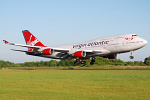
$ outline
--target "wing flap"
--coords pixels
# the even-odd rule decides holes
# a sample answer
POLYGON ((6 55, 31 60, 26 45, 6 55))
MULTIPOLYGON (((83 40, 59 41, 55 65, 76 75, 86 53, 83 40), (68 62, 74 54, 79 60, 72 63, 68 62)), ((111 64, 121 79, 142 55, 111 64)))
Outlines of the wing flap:
POLYGON ((54 51, 58 52, 67 53, 71 50, 70 49, 58 48, 51 48, 55 50, 54 51))
POLYGON ((19 50, 12 49, 10 50, 16 51, 28 53, 36 53, 38 52, 31 51, 19 50))
POLYGON ((99 50, 82 50, 89 53, 107 53, 111 52, 105 49, 101 49, 99 50))

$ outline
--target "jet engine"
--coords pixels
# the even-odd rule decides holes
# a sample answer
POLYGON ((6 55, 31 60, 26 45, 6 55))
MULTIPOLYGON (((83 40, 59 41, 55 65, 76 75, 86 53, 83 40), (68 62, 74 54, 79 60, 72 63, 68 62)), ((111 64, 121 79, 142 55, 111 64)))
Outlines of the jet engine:
POLYGON ((52 55, 54 52, 54 50, 50 48, 46 49, 43 50, 43 55, 52 55))
POLYGON ((86 57, 86 52, 84 51, 76 51, 74 54, 75 57, 86 57))

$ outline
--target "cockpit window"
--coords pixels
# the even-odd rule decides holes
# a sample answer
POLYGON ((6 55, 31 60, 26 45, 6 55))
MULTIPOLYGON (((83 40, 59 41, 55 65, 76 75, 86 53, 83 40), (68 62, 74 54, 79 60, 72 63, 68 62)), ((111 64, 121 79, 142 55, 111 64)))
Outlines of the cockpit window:
POLYGON ((134 36, 138 36, 136 35, 131 35, 134 36))

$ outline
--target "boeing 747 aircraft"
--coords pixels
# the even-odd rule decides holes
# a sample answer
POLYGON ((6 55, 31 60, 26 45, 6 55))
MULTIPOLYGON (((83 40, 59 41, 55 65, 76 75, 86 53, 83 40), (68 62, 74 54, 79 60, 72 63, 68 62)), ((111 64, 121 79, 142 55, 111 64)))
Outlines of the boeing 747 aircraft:
POLYGON ((20 50, 18 50, 10 49, 16 51, 24 52, 29 55, 44 57, 48 58, 61 59, 75 59, 75 64, 82 64, 86 63, 82 59, 91 58, 91 64, 94 64, 96 55, 97 56, 99 56, 110 59, 116 59, 118 54, 120 53, 131 52, 130 60, 131 59, 135 58, 132 55, 134 51, 143 47, 148 43, 147 41, 139 37, 135 34, 129 34, 116 36, 101 38, 86 42, 75 44, 65 45, 52 47, 48 47, 44 45, 33 35, 27 30, 23 30, 25 31, 22 31, 26 42, 26 45, 10 43, 8 41, 4 40, 3 40, 5 44, 13 45, 18 46, 24 47, 28 48, 28 51, 20 50))

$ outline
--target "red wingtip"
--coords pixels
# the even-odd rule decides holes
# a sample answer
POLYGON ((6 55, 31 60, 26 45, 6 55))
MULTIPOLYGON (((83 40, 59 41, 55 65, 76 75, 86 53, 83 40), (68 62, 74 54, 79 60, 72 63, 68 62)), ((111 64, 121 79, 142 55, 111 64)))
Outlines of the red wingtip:
POLYGON ((2 41, 6 44, 10 43, 8 41, 4 40, 2 41))

